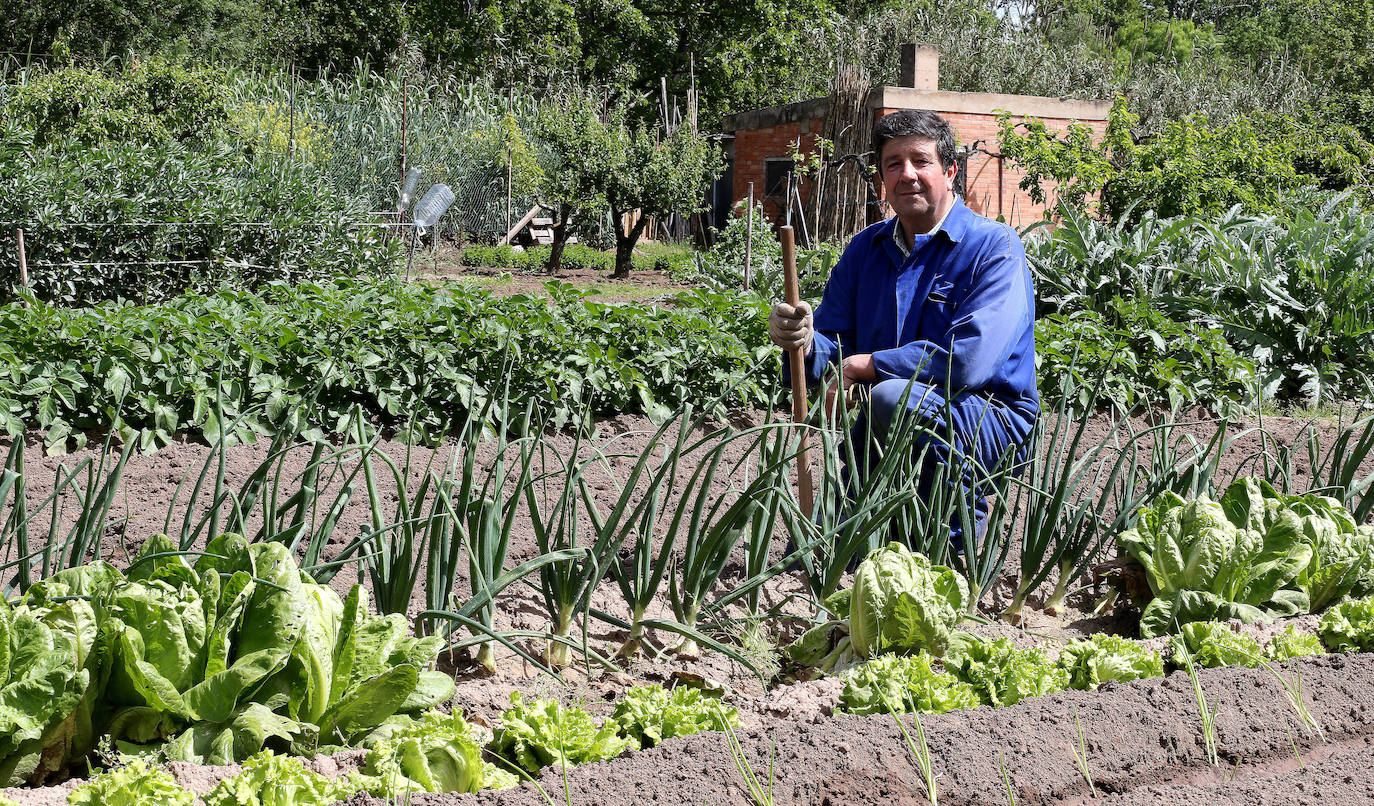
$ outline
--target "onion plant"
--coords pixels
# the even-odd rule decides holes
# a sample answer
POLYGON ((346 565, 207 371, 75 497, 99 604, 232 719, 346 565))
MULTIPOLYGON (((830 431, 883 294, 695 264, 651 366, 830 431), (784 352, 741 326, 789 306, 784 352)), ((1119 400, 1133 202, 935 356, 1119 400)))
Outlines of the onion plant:
MULTIPOLYGON (((768 552, 781 507, 788 496, 789 480, 787 476, 793 457, 786 452, 791 438, 788 427, 774 423, 734 434, 711 449, 702 467, 709 465, 710 475, 699 479, 700 472, 691 477, 696 492, 689 497, 690 485, 680 498, 673 529, 690 501, 690 512, 686 526, 688 538, 669 580, 669 600, 678 624, 695 631, 703 606, 713 611, 723 608, 707 600, 720 581, 737 546, 746 539, 745 579, 720 597, 733 601, 741 597, 747 600, 750 614, 757 617, 760 586, 782 569, 769 573, 768 552), (752 463, 755 475, 743 487, 711 495, 711 482, 726 448, 737 441, 749 445, 744 458, 729 468, 728 479, 752 463)), ((696 654, 697 642, 687 634, 677 649, 685 654, 696 654)))
POLYGON ((135 445, 128 443, 116 455, 107 441, 99 456, 82 459, 72 469, 60 464, 56 470, 53 489, 35 508, 28 507, 24 448, 20 438, 11 444, 0 480, 0 506, 4 506, 7 496, 12 496, 2 535, 6 554, 5 568, 15 568, 15 586, 22 591, 38 578, 44 578, 58 572, 102 557, 101 540, 108 527, 118 524, 110 520, 123 472, 135 445), (76 522, 64 532, 61 517, 70 505, 76 512, 76 522), (46 512, 47 530, 36 535, 30 527, 46 512))
MULTIPOLYGON (((610 573, 618 551, 631 534, 647 503, 632 504, 636 487, 652 476, 648 468, 653 451, 645 450, 633 466, 611 511, 596 516, 596 525, 584 537, 581 519, 591 496, 584 473, 590 462, 581 457, 585 436, 579 432, 568 455, 559 454, 541 441, 539 449, 539 472, 525 488, 527 508, 540 554, 580 549, 584 552, 576 560, 542 567, 539 575, 540 591, 553 624, 546 659, 555 669, 571 663, 571 632, 577 616, 591 613, 590 598, 598 584, 610 573)), ((663 423, 651 440, 651 444, 659 444, 673 421, 663 423)), ((587 623, 585 617, 582 622, 583 649, 585 654, 587 623)))

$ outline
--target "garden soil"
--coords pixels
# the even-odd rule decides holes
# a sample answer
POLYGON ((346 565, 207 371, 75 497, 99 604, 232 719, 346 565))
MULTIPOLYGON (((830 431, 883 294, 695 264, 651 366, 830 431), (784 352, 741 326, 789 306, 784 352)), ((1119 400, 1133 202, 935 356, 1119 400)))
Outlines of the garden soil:
MULTIPOLYGON (((1305 698, 1325 731, 1323 738, 1304 734, 1274 676, 1254 670, 1214 670, 1202 675, 1209 702, 1219 702, 1219 768, 1204 759, 1196 700, 1186 675, 1111 687, 1095 693, 1065 693, 993 711, 989 708, 922 719, 935 764, 939 803, 1009 803, 999 761, 1003 763, 1017 804, 1098 802, 1123 803, 1288 803, 1327 793, 1326 803, 1374 803, 1369 787, 1374 758, 1374 656, 1298 663, 1305 698), (1076 714, 1082 729, 1092 787, 1075 763, 1076 714)), ((834 679, 765 687, 754 673, 715 653, 689 659, 666 654, 642 656, 613 672, 593 666, 568 669, 560 683, 506 651, 494 676, 485 675, 461 654, 441 658, 440 666, 458 679, 456 703, 475 723, 492 725, 513 691, 577 702, 605 715, 624 689, 639 682, 688 683, 724 691, 742 713, 740 740, 750 767, 766 782, 771 747, 776 802, 813 804, 929 802, 911 754, 893 718, 831 716, 840 688, 834 679)), ((569 771, 569 798, 564 799, 562 777, 547 772, 541 782, 558 803, 748 803, 740 771, 722 734, 671 741, 661 748, 569 771)), ((119 566, 148 536, 204 515, 204 499, 188 505, 194 482, 212 456, 209 448, 186 440, 129 460, 100 550, 119 566)), ((1262 449, 1293 456, 1293 488, 1310 486, 1302 443, 1315 431, 1323 447, 1331 444, 1332 424, 1278 417, 1230 425, 1220 435, 1231 441, 1216 470, 1220 479, 1260 471, 1262 449)), ((1050 648, 1091 632, 1131 630, 1131 617, 1092 617, 1090 590, 1065 613, 1048 615, 1032 606, 1024 625, 975 625, 972 631, 1050 648)), ((29 444, 27 499, 32 510, 42 505, 63 473, 76 468, 83 489, 90 485, 82 462, 100 463, 99 450, 41 458, 41 445, 29 444)), ((610 454, 639 454, 655 428, 644 418, 624 416, 602 421, 590 444, 610 454)), ((538 592, 516 585, 500 598, 497 628, 543 630, 549 625, 538 592)), ((411 492, 432 458, 440 468, 453 446, 432 451, 384 439, 378 449, 401 469, 411 492)), ((233 447, 223 457, 226 485, 236 490, 268 458, 266 443, 233 447)), ((591 479, 594 497, 605 507, 611 505, 629 474, 630 460, 608 456, 600 475, 591 479)), ((337 551, 371 522, 364 495, 357 490, 336 527, 330 551, 337 551)), ((528 787, 511 793, 417 798, 416 803, 539 803, 543 799, 528 787)), ((803 626, 798 619, 780 632, 743 642, 761 669, 777 662, 776 649, 803 626)), ((1168 445, 1204 444, 1217 434, 1216 424, 1201 416, 1168 434, 1168 445)), ((532 526, 522 513, 509 540, 512 560, 538 554, 532 526)), ((803 588, 798 578, 783 574, 764 591, 764 605, 783 605, 803 588)), ((178 768, 186 786, 202 792, 233 768, 178 768)), ((60 803, 73 783, 62 786, 5 793, 27 804, 60 803)), ((281 459, 281 478, 288 492, 310 459, 309 449, 295 449, 281 459)), ((593 648, 609 656, 625 637, 616 629, 593 622, 588 632, 593 648)), ((1017 568, 1015 549, 987 603, 995 610, 1007 600, 1017 568)), ((1108 417, 1088 421, 1084 443, 1106 441, 1123 426, 1108 417)), ((378 464, 382 506, 394 510, 402 487, 378 464)), ((572 436, 551 435, 546 459, 554 464, 574 452, 572 436)), ((613 584, 597 590, 593 606, 625 615, 613 584)), ((768 412, 737 413, 730 424, 744 428, 767 420, 768 412)), ((330 583, 342 592, 361 577, 351 566, 330 583)), ((341 488, 341 475, 321 480, 326 501, 341 488)), ((68 502, 57 517, 65 530, 75 521, 75 507, 68 502)), ((649 634, 651 646, 666 647, 674 636, 649 634)), ((454 586, 461 598, 469 585, 464 568, 454 586)), ((409 614, 424 608, 418 589, 409 614)), ((486 447, 479 461, 492 462, 495 448, 486 447)), ((726 577, 742 572, 737 561, 726 577)), ((732 481, 716 479, 722 492, 732 481)))

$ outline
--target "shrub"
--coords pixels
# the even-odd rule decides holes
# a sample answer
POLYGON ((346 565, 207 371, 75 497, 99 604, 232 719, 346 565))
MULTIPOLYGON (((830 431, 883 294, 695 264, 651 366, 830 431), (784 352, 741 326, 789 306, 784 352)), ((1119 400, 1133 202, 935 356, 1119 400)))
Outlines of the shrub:
POLYGON ((1139 143, 1133 134, 1140 120, 1127 109, 1125 99, 1118 98, 1111 111, 1106 136, 1094 143, 1090 128, 1072 123, 1062 134, 1049 131, 1041 120, 1030 119, 1014 125, 1009 114, 1000 116, 1002 150, 1026 174, 1020 185, 1038 202, 1046 201, 1045 179, 1055 181, 1059 197, 1073 204, 1082 204, 1091 196, 1098 196, 1104 216, 1133 221, 1148 210, 1164 217, 1217 214, 1237 205, 1251 213, 1283 213, 1293 191, 1305 186, 1336 190, 1369 185, 1374 169, 1374 147, 1348 127, 1321 127, 1320 131, 1291 118, 1272 114, 1238 117, 1226 123, 1214 123, 1199 113, 1168 122, 1160 133, 1139 143))
MULTIPOLYGON (((11 126, 0 128, 0 222, 25 228, 30 286, 38 298, 58 304, 89 304, 119 299, 149 302, 171 298, 189 289, 209 289, 236 283, 252 288, 274 281, 294 282, 340 272, 375 274, 392 270, 399 256, 400 240, 386 241, 380 228, 358 223, 363 210, 334 193, 315 171, 289 160, 267 156, 248 166, 234 148, 219 142, 198 150, 173 140, 146 144, 113 142, 90 146, 36 148, 31 134, 11 126)), ((0 250, 0 281, 8 288, 17 282, 17 258, 14 250, 0 250)))
POLYGON ((229 92, 209 67, 186 66, 159 57, 132 62, 122 73, 112 75, 98 68, 74 66, 40 74, 13 89, 0 114, 34 133, 35 143, 74 142, 90 145, 105 142, 157 142, 213 139, 230 115, 229 92))
POLYGON ((513 269, 524 268, 528 259, 526 254, 519 251, 508 245, 485 246, 477 245, 469 245, 464 247, 460 257, 461 264, 465 266, 504 269, 513 269))

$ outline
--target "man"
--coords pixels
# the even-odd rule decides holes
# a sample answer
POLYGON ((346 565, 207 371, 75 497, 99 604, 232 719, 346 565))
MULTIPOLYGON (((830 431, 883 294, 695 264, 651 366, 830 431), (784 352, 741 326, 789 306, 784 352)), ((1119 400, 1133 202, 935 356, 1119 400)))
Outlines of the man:
MULTIPOLYGON (((971 477, 973 468, 994 469, 1011 453, 1020 454, 1040 411, 1035 377, 1033 289, 1022 244, 1014 229, 973 213, 952 190, 957 167, 953 134, 946 120, 929 111, 896 111, 876 122, 872 139, 874 164, 895 217, 870 226, 853 238, 833 270, 814 318, 808 305, 776 304, 770 316, 770 337, 779 347, 804 349, 807 385, 816 385, 836 364, 843 388, 868 387, 867 415, 872 435, 884 436, 898 414, 914 414, 927 437, 916 441, 925 458, 918 492, 929 499, 936 463, 959 466, 949 478, 960 478, 972 497, 978 535, 986 523, 987 504, 971 477)), ((961 520, 956 515, 950 534, 956 548, 962 545, 961 520)), ((859 424, 850 439, 870 432, 859 424)), ((791 382, 786 360, 783 380, 791 382)))

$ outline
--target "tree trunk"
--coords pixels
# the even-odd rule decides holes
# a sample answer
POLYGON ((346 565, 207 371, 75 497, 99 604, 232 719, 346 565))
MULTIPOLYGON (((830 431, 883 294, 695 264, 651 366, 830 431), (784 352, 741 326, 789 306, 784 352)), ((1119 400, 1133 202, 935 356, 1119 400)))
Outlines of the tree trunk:
POLYGON ((553 228, 553 239, 546 265, 546 269, 549 274, 557 276, 561 271, 561 263, 565 246, 569 236, 568 226, 570 214, 566 206, 560 205, 555 216, 555 224, 553 228))
POLYGON ((616 243, 615 268, 612 278, 621 280, 629 278, 632 267, 633 250, 645 228, 649 217, 641 215, 633 227, 626 231, 623 224, 623 215, 617 211, 613 211, 614 224, 616 232, 616 243))

